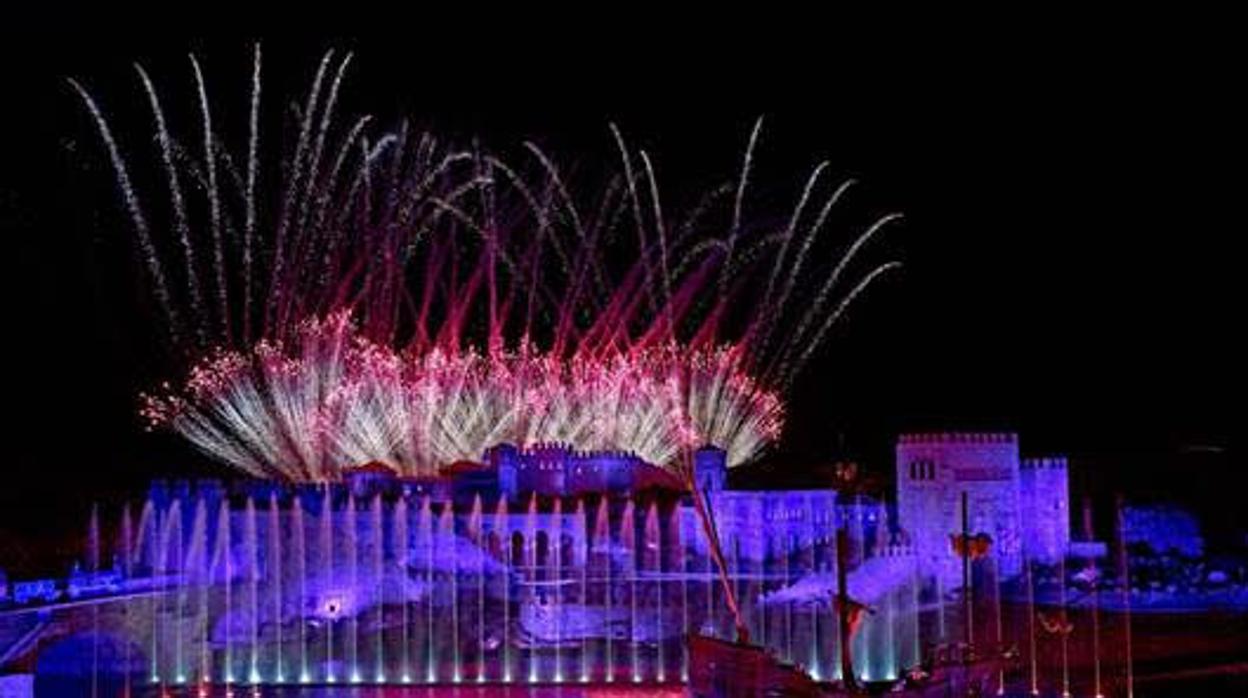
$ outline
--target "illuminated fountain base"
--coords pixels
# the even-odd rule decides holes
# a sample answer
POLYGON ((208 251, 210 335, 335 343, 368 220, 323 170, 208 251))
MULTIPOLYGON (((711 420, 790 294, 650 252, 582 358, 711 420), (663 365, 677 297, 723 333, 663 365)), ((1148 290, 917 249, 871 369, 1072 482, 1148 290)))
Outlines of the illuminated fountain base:
MULTIPOLYGON (((404 685, 676 685, 689 675, 685 639, 691 631, 727 637, 733 625, 690 504, 678 495, 570 498, 518 503, 474 497, 456 504, 420 496, 354 498, 342 486, 264 496, 185 495, 147 502, 140 516, 119 526, 129 544, 119 546, 120 594, 97 601, 103 620, 91 650, 93 676, 123 676, 128 685, 182 690, 199 686, 404 685)), ((767 536, 739 537, 728 552, 730 577, 757 640, 824 681, 840 671, 827 584, 835 562, 830 543, 836 517, 816 518, 811 496, 786 503, 788 523, 765 521, 758 507, 740 521, 741 527, 767 536)), ((917 661, 920 640, 913 559, 875 542, 871 526, 859 521, 855 565, 886 558, 905 571, 892 588, 859 591, 879 607, 855 642, 863 673, 884 678, 917 661)), ((81 647, 66 652, 80 659, 81 647)))
MULTIPOLYGON (((419 496, 354 498, 342 487, 267 497, 185 496, 147 502, 136 521, 124 516, 117 553, 120 578, 74 602, 38 614, 53 630, 34 667, 44 694, 87 691, 102 695, 248 695, 337 695, 345 687, 386 685, 386 694, 439 695, 435 686, 461 690, 454 695, 530 695, 529 689, 563 687, 567 695, 647 695, 684 685, 691 674, 686 639, 691 632, 727 639, 734 633, 721 586, 688 503, 676 495, 568 498, 520 503, 471 497, 456 504, 419 496)), ((868 506, 836 507, 837 516, 816 516, 815 497, 798 497, 784 506, 782 521, 721 506, 728 572, 753 641, 828 688, 842 677, 838 624, 831 605, 835 577, 834 532, 839 526, 850 532, 849 594, 870 608, 852 641, 854 671, 860 683, 893 684, 932 656, 953 651, 966 632, 966 608, 959 592, 918 574, 915 554, 889 541, 879 509, 868 506)), ((977 646, 1008 649, 1014 664, 989 678, 985 691, 1006 695, 1096 694, 1123 685, 1114 637, 1122 637, 1122 620, 1102 611, 1094 626, 1086 607, 1070 607, 1076 631, 1066 641, 1044 629, 1060 616, 1052 571, 1036 575, 1034 607, 1019 579, 999 580, 990 558, 972 565, 971 627, 977 646), (1103 634, 1100 649, 1088 641, 1093 627, 1103 634)))

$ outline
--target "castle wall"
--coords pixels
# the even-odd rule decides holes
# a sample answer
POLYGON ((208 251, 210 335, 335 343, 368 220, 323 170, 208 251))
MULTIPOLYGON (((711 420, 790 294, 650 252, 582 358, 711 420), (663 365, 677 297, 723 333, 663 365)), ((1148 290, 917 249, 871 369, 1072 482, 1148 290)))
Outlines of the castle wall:
MULTIPOLYGON (((798 551, 805 551, 815 556, 818 566, 830 565, 834 550, 837 515, 837 492, 830 490, 757 491, 724 490, 710 493, 709 502, 726 555, 752 561, 773 560, 798 551)), ((700 554, 707 554, 707 544, 692 507, 685 507, 691 536, 686 538, 700 554)))
POLYGON ((1022 528, 1022 547, 1027 556, 1040 562, 1053 563, 1066 553, 1070 543, 1070 528, 1069 489, 1067 463, 1065 458, 1036 458, 1023 460, 1020 465, 1020 497, 1022 528))
POLYGON ((597 451, 593 452, 572 452, 568 455, 566 481, 567 493, 572 495, 596 492, 626 492, 632 490, 637 470, 646 465, 642 459, 634 454, 620 451, 597 451))
POLYGON ((837 506, 837 524, 844 527, 847 532, 847 563, 850 568, 856 567, 869 557, 879 554, 890 545, 892 536, 887 508, 883 502, 861 495, 854 495, 850 497, 842 497, 837 506))
POLYGON ((568 447, 561 444, 539 444, 521 452, 519 466, 517 470, 517 487, 519 492, 547 496, 562 495, 565 490, 565 462, 568 456, 568 447))
POLYGON ((603 492, 625 494, 636 489, 644 471, 655 468, 633 453, 622 451, 578 451, 563 443, 545 443, 521 449, 509 444, 501 444, 486 451, 483 460, 497 470, 499 490, 513 502, 534 494, 542 496, 570 496, 603 492))

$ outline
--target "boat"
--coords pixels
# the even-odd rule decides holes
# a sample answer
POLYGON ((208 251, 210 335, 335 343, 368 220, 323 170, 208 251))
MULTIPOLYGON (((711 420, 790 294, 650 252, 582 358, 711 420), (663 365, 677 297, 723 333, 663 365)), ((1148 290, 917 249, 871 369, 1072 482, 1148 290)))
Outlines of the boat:
POLYGON ((691 634, 688 639, 690 673, 688 684, 689 694, 695 698, 754 698, 758 696, 780 696, 798 698, 814 698, 824 695, 819 685, 801 667, 783 662, 770 653, 766 648, 751 644, 725 640, 700 634, 691 634))
POLYGON ((695 698, 753 698, 757 697, 822 698, 888 694, 933 698, 955 695, 968 696, 997 695, 997 682, 1001 673, 1017 656, 1017 652, 1009 648, 980 655, 964 652, 961 647, 940 648, 921 666, 913 667, 897 680, 861 682, 852 684, 816 682, 803 667, 782 661, 764 647, 692 633, 688 640, 690 671, 688 685, 689 694, 695 698))
MULTIPOLYGON (((847 532, 842 528, 837 531, 837 588, 832 600, 839 623, 839 640, 842 667, 850 667, 848 680, 830 684, 819 684, 802 667, 782 661, 767 649, 750 643, 748 630, 738 618, 736 641, 730 641, 695 633, 688 638, 689 660, 689 692, 696 698, 740 698, 759 696, 822 697, 895 694, 933 698, 952 695, 977 696, 999 693, 1001 680, 1008 665, 1018 660, 1017 648, 1010 647, 980 647, 973 644, 969 629, 964 642, 932 648, 920 666, 910 667, 898 680, 857 682, 853 675, 852 639, 864 616, 873 612, 871 608, 849 596, 846 576, 848 541, 847 532)), ((990 541, 968 535, 965 494, 963 495, 963 535, 953 537, 955 550, 963 559, 964 589, 971 556, 987 554, 990 541)), ((725 593, 734 612, 736 607, 729 585, 725 584, 725 593)), ((717 542, 712 518, 708 517, 712 542, 717 542)))

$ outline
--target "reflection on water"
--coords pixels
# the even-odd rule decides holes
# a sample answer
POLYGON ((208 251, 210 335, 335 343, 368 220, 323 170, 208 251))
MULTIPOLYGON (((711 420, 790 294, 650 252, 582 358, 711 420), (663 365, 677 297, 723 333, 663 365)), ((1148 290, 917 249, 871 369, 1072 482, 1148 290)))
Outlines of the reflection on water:
POLYGON ((327 686, 305 687, 268 687, 256 690, 249 688, 236 688, 229 692, 224 688, 214 688, 202 694, 198 689, 161 692, 155 689, 148 693, 138 694, 146 698, 180 697, 187 696, 211 698, 247 698, 254 696, 268 698, 327 698, 331 697, 366 698, 641 698, 645 697, 674 698, 685 695, 684 687, 644 685, 626 686, 450 686, 428 687, 340 687, 327 686))

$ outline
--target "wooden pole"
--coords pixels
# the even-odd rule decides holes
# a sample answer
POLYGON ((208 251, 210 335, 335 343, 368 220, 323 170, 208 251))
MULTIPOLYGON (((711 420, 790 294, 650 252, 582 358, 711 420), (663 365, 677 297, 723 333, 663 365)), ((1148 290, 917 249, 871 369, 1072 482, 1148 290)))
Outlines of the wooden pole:
POLYGON ((708 543, 708 550, 717 569, 721 587, 734 622, 736 642, 743 645, 750 644, 749 630, 741 611, 729 573, 712 511, 709 504, 709 499, 701 489, 692 474, 692 467, 689 467, 688 483, 691 487, 691 492, 695 509, 708 543))
POLYGON ((964 633, 965 651, 964 658, 970 660, 973 643, 973 604, 971 582, 971 561, 968 493, 964 490, 961 494, 961 509, 962 547, 960 553, 962 557, 962 574, 965 624, 964 633))
POLYGON ((1123 496, 1119 494, 1116 498, 1115 508, 1118 537, 1118 563, 1124 612, 1124 633, 1126 676, 1126 698, 1134 698, 1134 680, 1132 650, 1131 591, 1128 551, 1127 550, 1123 496))
POLYGON ((849 541, 846 529, 842 526, 837 528, 836 541, 837 588, 841 667, 842 681, 847 689, 853 690, 857 685, 852 663, 852 635, 850 601, 847 582, 847 565, 849 557, 849 541))

